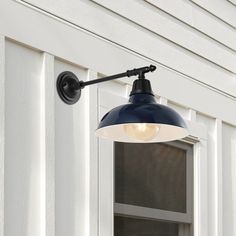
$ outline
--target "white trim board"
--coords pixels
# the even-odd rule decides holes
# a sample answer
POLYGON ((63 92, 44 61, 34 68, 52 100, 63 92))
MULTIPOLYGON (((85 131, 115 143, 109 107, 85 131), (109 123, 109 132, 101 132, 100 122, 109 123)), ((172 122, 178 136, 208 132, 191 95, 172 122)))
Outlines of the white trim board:
POLYGON ((0 36, 0 236, 4 236, 4 180, 5 164, 4 166, 5 152, 5 37, 1 35, 0 36))
POLYGON ((55 236, 55 162, 55 110, 55 99, 54 70, 54 57, 44 52, 43 57, 43 70, 42 75, 41 94, 42 98, 41 109, 41 117, 42 115, 41 124, 41 144, 42 156, 41 160, 42 170, 41 184, 42 204, 43 205, 42 210, 42 235, 51 236, 55 236))

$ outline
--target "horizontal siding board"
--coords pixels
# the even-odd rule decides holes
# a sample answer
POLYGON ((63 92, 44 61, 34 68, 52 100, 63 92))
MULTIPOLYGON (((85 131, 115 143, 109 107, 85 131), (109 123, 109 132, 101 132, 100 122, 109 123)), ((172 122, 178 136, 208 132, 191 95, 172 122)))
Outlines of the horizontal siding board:
POLYGON ((177 18, 182 21, 191 25, 192 25, 192 8, 191 4, 187 1, 179 0, 174 1, 172 0, 143 0, 146 2, 151 4, 177 18))
POLYGON ((236 28, 236 8, 232 6, 232 4, 227 1, 219 0, 209 1, 211 0, 205 1, 207 0, 190 0, 200 6, 214 15, 222 20, 227 23, 234 28, 236 28))
POLYGON ((236 34, 235 29, 220 19, 211 14, 207 11, 190 1, 176 0, 177 1, 169 0, 144 0, 148 3, 153 5, 183 22, 198 30, 228 47, 236 51, 236 34))
MULTIPOLYGON (((109 11, 102 8, 98 10, 98 6, 90 2, 76 2, 69 3, 75 7, 72 9, 64 2, 64 8, 59 4, 56 6, 61 9, 66 9, 63 14, 71 21, 75 22, 79 22, 80 25, 111 41, 143 56, 148 59, 166 66, 195 79, 201 81, 214 87, 217 87, 229 94, 234 96, 236 93, 236 87, 231 85, 235 83, 235 75, 224 70, 214 64, 208 63, 204 59, 181 48, 160 37, 144 30, 134 26, 131 22, 127 23, 123 18, 116 17, 109 11), (99 19, 99 25, 97 22, 95 19, 99 19), (86 13, 90 11, 90 15, 86 13), (118 30, 110 30, 114 28, 118 30), (224 83, 227 79, 228 83, 224 83), (76 13, 81 11, 81 14, 76 13)), ((4 28, 8 32, 11 26, 14 28, 18 23, 14 22, 12 18, 7 20, 14 25, 6 25, 0 23, 0 29, 4 28)), ((5 10, 0 14, 6 18, 6 19, 10 17, 5 10)), ((80 38, 77 43, 71 44, 79 47, 80 38)), ((29 24, 28 19, 25 23, 27 28, 29 24)), ((24 32, 29 31, 32 38, 32 33, 35 29, 31 31, 28 30, 24 32)), ((48 1, 43 3, 48 7, 49 7, 48 1)), ((61 11, 56 13, 62 15, 61 11)), ((22 22, 23 18, 21 17, 20 21, 22 22)), ((56 31, 55 35, 59 35, 56 31)), ((65 47, 65 43, 63 43, 63 47, 65 47)), ((42 23, 42 17, 41 20, 40 26, 42 23)), ((37 30, 38 33, 39 27, 35 30, 37 30)), ((45 24, 41 27, 44 28, 45 24)), ((87 47, 88 43, 84 46, 87 47)), ((53 43, 55 45, 55 39, 53 43)), ((58 42, 58 37, 56 39, 58 42)))
POLYGON ((227 0, 228 2, 232 4, 236 7, 236 0, 227 0))
POLYGON ((230 71, 236 72, 236 53, 232 51, 210 38, 200 32, 185 24, 181 23, 174 18, 152 6, 148 4, 143 1, 123 0, 118 1, 100 0, 95 0, 93 1, 124 17, 141 26, 150 31, 162 36, 175 43, 187 49, 192 52, 205 58, 221 66, 230 71), (131 12, 130 9, 135 9, 131 12))

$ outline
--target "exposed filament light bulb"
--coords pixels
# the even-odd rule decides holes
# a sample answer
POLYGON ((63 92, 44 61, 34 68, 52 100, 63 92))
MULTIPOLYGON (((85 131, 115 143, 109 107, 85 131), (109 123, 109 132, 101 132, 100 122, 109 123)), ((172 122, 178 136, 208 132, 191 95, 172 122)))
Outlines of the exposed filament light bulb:
POLYGON ((124 130, 128 137, 139 141, 150 141, 156 137, 160 129, 161 128, 157 125, 153 124, 143 123, 138 124, 136 123, 132 123, 134 124, 129 124, 124 126, 124 130))

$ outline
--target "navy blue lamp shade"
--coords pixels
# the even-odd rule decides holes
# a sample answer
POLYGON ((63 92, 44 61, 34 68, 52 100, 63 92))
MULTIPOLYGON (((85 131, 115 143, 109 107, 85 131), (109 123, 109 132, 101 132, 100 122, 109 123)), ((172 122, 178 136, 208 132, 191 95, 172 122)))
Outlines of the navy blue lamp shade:
POLYGON ((115 108, 108 112, 102 119, 96 131, 97 136, 119 142, 138 143, 144 143, 165 142, 180 139, 186 137, 188 133, 187 127, 182 117, 174 110, 166 106, 157 103, 151 89, 151 86, 149 81, 145 79, 139 79, 134 81, 133 88, 130 95, 129 103, 115 108))

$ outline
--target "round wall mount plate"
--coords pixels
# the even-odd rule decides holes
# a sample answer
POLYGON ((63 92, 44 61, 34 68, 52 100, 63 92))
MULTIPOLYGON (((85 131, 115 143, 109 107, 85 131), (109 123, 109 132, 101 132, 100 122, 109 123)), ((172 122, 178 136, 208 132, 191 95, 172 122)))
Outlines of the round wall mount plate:
POLYGON ((81 95, 81 88, 78 88, 79 83, 79 79, 77 77, 74 73, 68 71, 64 71, 58 75, 57 82, 57 90, 58 94, 63 101, 67 104, 71 105, 76 103, 79 99, 81 95))

